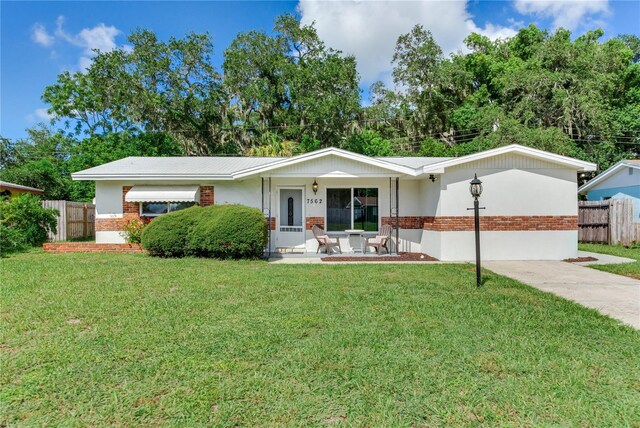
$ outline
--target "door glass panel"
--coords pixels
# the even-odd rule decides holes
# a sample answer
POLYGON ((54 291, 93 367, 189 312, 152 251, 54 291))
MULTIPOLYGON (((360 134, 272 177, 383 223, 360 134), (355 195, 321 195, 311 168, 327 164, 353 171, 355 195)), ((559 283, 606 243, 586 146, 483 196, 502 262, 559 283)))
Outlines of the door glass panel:
POLYGON ((327 189, 327 231, 343 231, 351 228, 351 189, 327 189))
POLYGON ((355 229, 361 229, 367 231, 378 231, 378 188, 354 188, 353 209, 353 224, 355 229))
POLYGON ((279 222, 280 226, 302 226, 302 189, 282 189, 280 192, 280 213, 279 222))

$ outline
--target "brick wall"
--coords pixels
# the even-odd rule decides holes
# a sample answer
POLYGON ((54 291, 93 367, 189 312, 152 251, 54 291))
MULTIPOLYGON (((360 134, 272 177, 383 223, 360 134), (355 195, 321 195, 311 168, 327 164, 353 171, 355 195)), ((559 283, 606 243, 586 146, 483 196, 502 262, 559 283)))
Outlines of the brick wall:
MULTIPOLYGON (((578 220, 577 216, 484 216, 480 215, 480 226, 482 231, 525 231, 548 230, 578 230, 578 220)), ((399 216, 398 222, 401 229, 420 229, 438 231, 474 231, 474 216, 399 216)), ((390 224, 395 225, 396 217, 381 217, 382 224, 390 224)))
POLYGON ((314 225, 317 225, 323 228, 324 228, 324 225, 325 221, 324 217, 306 217, 306 230, 311 230, 314 225))
POLYGON ((139 253, 144 252, 139 244, 108 244, 88 242, 52 242, 43 244, 43 249, 45 252, 56 253, 83 252, 84 253, 139 253))
MULTIPOLYGON (((523 231, 574 230, 578 230, 578 220, 577 216, 480 216, 480 228, 484 231, 523 231)), ((474 231, 474 218, 471 216, 443 216, 441 217, 425 217, 424 230, 443 231, 474 231)))
POLYGON ((139 203, 135 202, 128 202, 124 199, 127 193, 133 186, 123 186, 122 191, 122 199, 123 213, 126 217, 126 214, 134 214, 139 216, 139 203))
POLYGON ((209 206, 214 205, 214 187, 212 186, 200 186, 200 206, 209 206))
MULTIPOLYGON (((399 216, 398 219, 399 227, 402 229, 423 229, 423 227, 426 217, 420 216, 399 216)), ((395 225, 396 221, 396 217, 381 217, 381 224, 383 225, 388 224, 395 225)))

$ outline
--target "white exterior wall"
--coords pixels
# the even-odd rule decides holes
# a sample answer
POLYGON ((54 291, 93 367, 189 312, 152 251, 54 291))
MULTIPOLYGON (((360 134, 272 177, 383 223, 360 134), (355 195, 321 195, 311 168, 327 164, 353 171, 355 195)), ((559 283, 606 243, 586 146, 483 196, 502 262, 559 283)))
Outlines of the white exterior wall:
MULTIPOLYGON (((486 159, 446 169, 440 180, 441 191, 437 212, 438 216, 470 216, 473 212, 466 210, 474 204, 469 192, 469 183, 476 172, 483 185, 483 192, 480 198, 481 216, 577 216, 577 183, 575 170, 560 167, 554 164, 517 155, 509 154, 486 159)), ((481 255, 483 260, 556 260, 577 257, 577 231, 483 231, 481 235, 481 255)), ((440 259, 450 261, 475 259, 474 231, 451 231, 445 232, 429 231, 424 234, 422 241, 423 252, 440 259)))
MULTIPOLYGON (((97 181, 95 191, 96 219, 123 218, 122 192, 123 182, 111 181, 97 181)), ((96 243, 122 243, 126 242, 120 231, 96 231, 96 243)))

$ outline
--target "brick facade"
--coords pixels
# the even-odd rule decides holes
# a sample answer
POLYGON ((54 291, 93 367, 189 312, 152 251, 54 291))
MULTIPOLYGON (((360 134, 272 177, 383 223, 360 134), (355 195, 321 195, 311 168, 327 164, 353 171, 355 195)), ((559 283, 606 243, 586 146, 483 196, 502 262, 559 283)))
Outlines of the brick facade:
POLYGON ((43 244, 43 249, 45 252, 56 253, 83 252, 81 253, 139 253, 144 252, 139 244, 113 244, 86 242, 52 242, 43 244))
MULTIPOLYGON (((519 231, 578 230, 578 220, 577 216, 480 216, 480 226, 482 231, 519 231)), ((474 216, 399 216, 398 222, 401 229, 421 229, 435 231, 474 231, 474 216)), ((381 217, 382 224, 390 224, 395 225, 395 217, 381 217)))
POLYGON ((210 206, 214 205, 214 186, 200 186, 200 206, 204 207, 206 206, 210 206))
POLYGON ((272 230, 276 230, 276 219, 275 217, 271 217, 270 220, 270 229, 272 230))
POLYGON ((324 217, 306 217, 306 230, 311 230, 314 225, 317 225, 323 228, 324 228, 325 221, 324 217))
MULTIPOLYGON (((420 216, 399 216, 398 219, 399 227, 402 229, 423 229, 423 227, 426 217, 420 216)), ((395 226, 396 222, 396 217, 381 217, 381 225, 390 224, 395 226)))
POLYGON ((132 186, 123 186, 122 191, 122 199, 123 213, 124 215, 131 214, 139 215, 140 208, 139 207, 139 203, 135 202, 128 202, 124 199, 128 191, 131 190, 132 186))
MULTIPOLYGON (((484 231, 538 231, 561 230, 578 230, 578 216, 480 216, 480 228, 484 231)), ((443 216, 441 217, 425 217, 424 230, 443 231, 474 231, 474 218, 471 216, 443 216)))

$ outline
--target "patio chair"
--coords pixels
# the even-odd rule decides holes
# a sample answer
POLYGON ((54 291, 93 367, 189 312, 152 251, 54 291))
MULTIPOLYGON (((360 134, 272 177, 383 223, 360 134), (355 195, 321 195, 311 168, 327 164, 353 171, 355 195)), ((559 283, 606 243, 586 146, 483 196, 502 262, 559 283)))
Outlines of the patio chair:
POLYGON ((319 253, 321 248, 324 247, 327 254, 330 254, 331 250, 331 247, 337 247, 340 254, 342 253, 339 240, 337 237, 334 242, 325 232, 324 229, 317 225, 313 225, 312 228, 313 233, 318 243, 317 253, 319 253))
POLYGON ((388 255, 390 252, 388 246, 389 241, 391 240, 392 226, 387 224, 380 227, 379 234, 374 237, 367 237, 365 240, 365 248, 370 247, 374 247, 378 255, 382 254, 381 253, 381 248, 385 248, 388 255))

